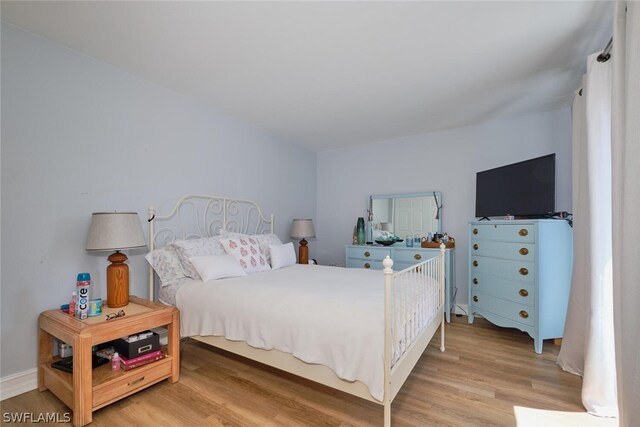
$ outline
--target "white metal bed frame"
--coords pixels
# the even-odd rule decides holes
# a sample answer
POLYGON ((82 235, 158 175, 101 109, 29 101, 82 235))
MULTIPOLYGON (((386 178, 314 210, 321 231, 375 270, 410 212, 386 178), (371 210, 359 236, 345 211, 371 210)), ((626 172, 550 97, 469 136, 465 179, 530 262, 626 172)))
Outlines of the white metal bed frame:
MULTIPOLYGON (((391 403, 440 326, 440 350, 444 352, 445 324, 444 314, 445 246, 441 245, 440 255, 396 273, 392 269, 393 261, 388 257, 383 261, 385 294, 384 361, 384 397, 382 401, 374 399, 365 385, 358 381, 348 381, 340 379, 329 367, 304 362, 290 354, 273 349, 265 350, 252 347, 242 341, 232 341, 220 336, 196 336, 192 338, 205 343, 359 397, 383 405, 385 427, 391 426, 391 403), (406 324, 398 325, 398 321, 407 320, 408 312, 412 322, 404 352, 392 364, 392 343, 397 342, 398 328, 406 329, 406 324), (429 304, 426 300, 428 282, 436 278, 438 287, 435 315, 425 311, 429 304), (430 320, 418 330, 414 323, 416 319, 430 320), (406 307, 407 297, 414 301, 417 290, 419 303, 406 307)), ((174 240, 215 236, 221 230, 235 231, 250 234, 273 233, 275 221, 273 214, 268 221, 254 201, 196 194, 191 194, 180 198, 168 215, 157 216, 154 207, 149 207, 149 241, 150 250, 169 244, 174 240), (156 230, 154 225, 160 221, 170 224, 156 230), (190 222, 185 217, 189 212, 195 215, 190 222)), ((150 266, 149 279, 150 299, 155 300, 155 274, 150 266)))

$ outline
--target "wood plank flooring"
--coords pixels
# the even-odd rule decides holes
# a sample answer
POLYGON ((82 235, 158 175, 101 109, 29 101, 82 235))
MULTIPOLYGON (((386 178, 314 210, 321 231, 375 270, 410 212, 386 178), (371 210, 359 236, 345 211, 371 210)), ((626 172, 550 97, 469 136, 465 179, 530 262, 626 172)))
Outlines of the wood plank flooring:
MULTIPOLYGON (((481 318, 469 325, 466 317, 453 317, 446 331, 446 352, 440 353, 438 332, 392 404, 392 422, 394 426, 515 426, 514 406, 557 411, 584 412, 580 399, 581 378, 561 371, 555 363, 559 348, 551 341, 545 341, 543 355, 534 354, 532 339, 520 331, 495 327, 481 318)), ((278 426, 382 426, 383 411, 381 406, 325 387, 196 342, 188 340, 182 345, 181 380, 174 385, 164 381, 148 389, 95 412, 92 426, 179 426, 183 425, 278 426)), ((64 413, 69 411, 51 392, 32 391, 2 402, 2 412, 64 413)))

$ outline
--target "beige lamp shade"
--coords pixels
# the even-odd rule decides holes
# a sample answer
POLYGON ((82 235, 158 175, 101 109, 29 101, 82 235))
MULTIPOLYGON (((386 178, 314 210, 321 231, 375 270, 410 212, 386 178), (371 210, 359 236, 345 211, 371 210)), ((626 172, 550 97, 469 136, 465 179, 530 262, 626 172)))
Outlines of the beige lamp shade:
POLYGON ((384 231, 393 232, 393 224, 388 222, 383 222, 379 225, 381 225, 381 230, 384 231))
POLYGON ((129 269, 126 263, 128 256, 118 251, 126 249, 145 247, 146 244, 138 216, 136 212, 110 212, 108 213, 93 213, 86 247, 87 251, 116 251, 107 258, 111 263, 106 269, 107 299, 107 305, 111 308, 122 307, 129 304, 129 269))
POLYGON ((315 238, 315 232, 312 220, 310 219, 294 219, 292 225, 290 233, 290 237, 296 239, 315 238))
POLYGON ((86 246, 86 250, 91 251, 97 251, 120 250, 143 247, 147 246, 146 244, 137 212, 109 212, 107 213, 93 213, 88 237, 86 246))

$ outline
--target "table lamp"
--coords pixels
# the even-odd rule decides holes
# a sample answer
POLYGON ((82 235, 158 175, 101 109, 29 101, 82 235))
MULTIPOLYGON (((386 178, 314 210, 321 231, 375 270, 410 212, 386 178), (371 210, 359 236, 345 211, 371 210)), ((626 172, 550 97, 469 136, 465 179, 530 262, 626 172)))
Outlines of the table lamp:
POLYGON ((308 248, 306 238, 311 238, 315 237, 315 232, 312 220, 310 219, 294 219, 292 225, 290 233, 290 237, 296 239, 301 239, 300 241, 298 261, 299 264, 308 264, 308 248))
POLYGON ((107 268, 107 305, 112 308, 126 306, 129 301, 129 269, 126 263, 127 256, 119 251, 126 249, 145 247, 146 244, 137 212, 101 212, 92 214, 92 219, 86 246, 87 251, 116 251, 107 258, 112 263, 107 268))

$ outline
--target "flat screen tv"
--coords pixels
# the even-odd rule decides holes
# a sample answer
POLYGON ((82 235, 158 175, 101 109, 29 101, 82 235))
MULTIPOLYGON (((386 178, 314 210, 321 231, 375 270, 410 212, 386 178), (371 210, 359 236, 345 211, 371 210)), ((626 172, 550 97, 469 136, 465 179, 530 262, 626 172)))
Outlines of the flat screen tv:
POLYGON ((475 216, 479 218, 511 215, 522 217, 541 217, 553 213, 555 209, 555 153, 544 156, 484 171, 478 172, 476 179, 476 211, 475 216))

